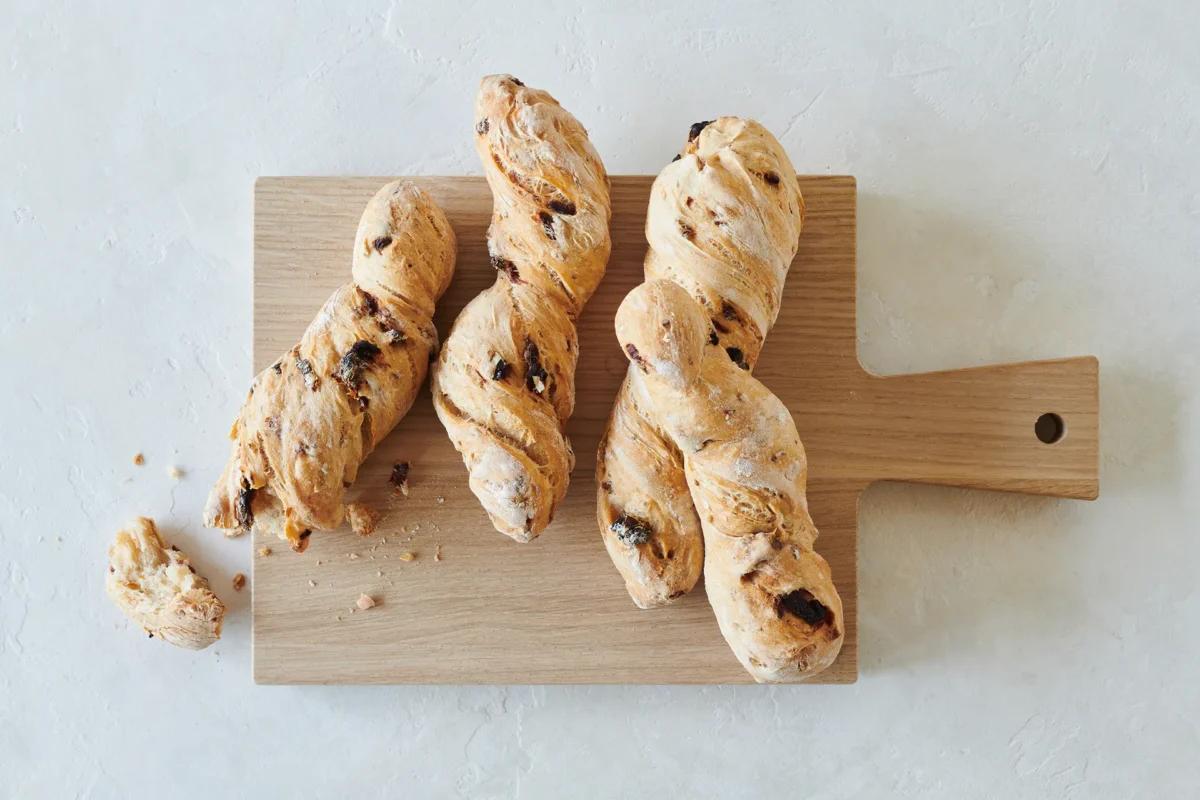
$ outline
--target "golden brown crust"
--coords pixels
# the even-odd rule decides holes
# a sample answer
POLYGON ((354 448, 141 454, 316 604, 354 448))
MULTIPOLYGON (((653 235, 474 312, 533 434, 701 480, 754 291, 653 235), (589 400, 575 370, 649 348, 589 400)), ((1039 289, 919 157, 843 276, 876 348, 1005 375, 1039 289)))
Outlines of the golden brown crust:
POLYGON ((162 639, 174 645, 190 649, 203 649, 219 639, 225 610, 224 605, 210 589, 208 581, 196 573, 178 548, 165 545, 152 519, 141 517, 119 532, 109 550, 109 565, 106 580, 107 593, 124 613, 153 637, 162 639))
POLYGON ((471 487, 498 530, 521 542, 535 538, 549 523, 566 490, 575 458, 563 429, 574 407, 574 378, 578 349, 575 320, 602 278, 610 250, 608 177, 583 127, 546 92, 525 86, 508 75, 484 77, 476 103, 476 145, 495 199, 488 235, 489 254, 498 273, 496 283, 471 301, 456 320, 435 364, 432 386, 435 409, 469 470, 471 487))
POLYGON ((359 225, 354 245, 353 282, 340 287, 326 302, 297 345, 257 376, 231 432, 232 454, 223 475, 213 489, 206 509, 205 524, 237 534, 252 527, 269 530, 303 551, 310 531, 338 528, 344 517, 343 497, 362 461, 412 406, 438 341, 431 319, 435 304, 453 277, 456 240, 447 218, 430 196, 410 183, 394 182, 383 187, 368 203, 359 225))
POLYGON ((832 663, 840 649, 844 632, 842 605, 825 560, 812 549, 817 533, 808 512, 805 492, 807 467, 804 450, 789 410, 768 389, 708 341, 710 323, 702 307, 678 284, 663 280, 644 283, 627 295, 615 319, 618 339, 632 364, 627 380, 633 395, 650 406, 649 413, 682 454, 688 488, 702 527, 706 589, 722 633, 740 662, 760 682, 795 681, 812 676, 832 663))
MULTIPOLYGON (((667 166, 653 183, 645 230, 650 247, 645 262, 646 280, 667 279, 684 288, 705 309, 715 349, 749 370, 755 364, 766 334, 777 317, 784 281, 797 249, 804 207, 794 169, 780 143, 759 123, 731 116, 695 125, 679 159, 667 166)), ((627 380, 620 390, 598 454, 598 517, 605 544, 634 601, 643 608, 666 604, 691 590, 701 576, 702 533, 690 497, 679 489, 686 486, 681 456, 627 380), (646 537, 621 536, 625 528, 615 524, 624 515, 643 520, 652 533, 646 537)))

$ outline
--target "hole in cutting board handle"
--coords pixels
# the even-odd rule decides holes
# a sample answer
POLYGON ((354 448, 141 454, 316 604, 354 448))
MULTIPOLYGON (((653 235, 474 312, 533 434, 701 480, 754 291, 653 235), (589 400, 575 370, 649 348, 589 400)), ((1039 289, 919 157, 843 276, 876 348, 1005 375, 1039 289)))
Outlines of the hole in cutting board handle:
POLYGON ((1035 423, 1034 432, 1038 439, 1045 444, 1051 445, 1060 441, 1066 436, 1066 426, 1061 416, 1055 413, 1049 412, 1039 416, 1035 423))

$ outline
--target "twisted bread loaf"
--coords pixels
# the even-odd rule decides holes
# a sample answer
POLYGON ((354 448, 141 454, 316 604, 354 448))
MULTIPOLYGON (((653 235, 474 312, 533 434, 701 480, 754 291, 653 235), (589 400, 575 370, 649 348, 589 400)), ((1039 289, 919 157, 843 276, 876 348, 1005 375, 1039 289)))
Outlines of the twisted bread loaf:
MULTIPOLYGON (((649 249, 645 263, 646 280, 667 279, 679 285, 701 305, 711 321, 710 340, 713 349, 744 369, 751 369, 759 356, 766 333, 777 318, 784 281, 797 248, 804 207, 794 170, 780 143, 759 123, 730 116, 692 126, 683 154, 661 172, 651 190, 646 226, 649 249)), ((683 457, 631 383, 632 367, 620 391, 598 454, 598 520, 609 553, 635 603, 643 609, 664 604, 690 591, 700 577, 704 556, 700 523, 684 477, 683 457)))
POLYGON ((574 406, 574 375, 578 350, 575 320, 603 277, 610 249, 608 177, 581 124, 544 91, 530 88, 508 75, 483 78, 476 103, 476 143, 495 202, 487 242, 492 264, 498 271, 497 281, 468 304, 453 325, 434 368, 432 391, 435 409, 470 472, 469 485, 499 531, 523 543, 535 538, 549 523, 566 490, 575 458, 563 430, 574 406))
POLYGON ((354 482, 360 463, 409 410, 424 379, 438 338, 432 320, 435 304, 449 284, 454 268, 456 239, 447 218, 429 195, 411 184, 396 182, 384 186, 367 204, 356 233, 352 282, 334 291, 295 347, 257 376, 230 434, 234 442, 226 469, 210 494, 205 514, 205 525, 227 529, 232 536, 253 527, 270 530, 303 552, 310 531, 335 529, 344 520, 343 491, 354 482))
POLYGON ((843 639, 842 606, 825 560, 812 549, 817 532, 808 513, 805 491, 807 468, 804 450, 788 408, 709 339, 712 324, 705 310, 684 288, 668 280, 655 280, 636 287, 621 304, 616 317, 617 337, 631 364, 626 386, 640 409, 655 421, 682 455, 684 474, 703 532, 705 588, 722 632, 737 658, 758 682, 778 682, 807 678, 833 663, 843 639))
POLYGON ((226 608, 211 590, 208 581, 196 573, 178 548, 164 543, 152 519, 139 516, 132 525, 119 531, 109 551, 109 566, 106 581, 107 593, 124 613, 153 637, 157 636, 171 644, 190 649, 203 649, 219 639, 226 608))

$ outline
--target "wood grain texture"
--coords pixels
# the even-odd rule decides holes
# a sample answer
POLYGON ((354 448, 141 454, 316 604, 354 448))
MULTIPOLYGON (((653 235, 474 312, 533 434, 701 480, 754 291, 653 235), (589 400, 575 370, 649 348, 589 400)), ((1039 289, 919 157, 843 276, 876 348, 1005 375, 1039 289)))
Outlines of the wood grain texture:
MULTIPOLYGON (((496 533, 466 486, 466 471, 434 415, 426 387, 411 413, 364 465, 350 495, 385 512, 378 533, 364 540, 346 529, 313 535, 308 553, 300 556, 267 539, 254 543, 275 552, 256 557, 253 577, 254 677, 260 683, 750 683, 722 639, 701 588, 669 608, 641 612, 630 602, 596 531, 593 478, 596 446, 626 364, 611 328, 617 305, 642 276, 645 213, 651 176, 613 177, 613 250, 607 276, 581 318, 577 406, 568 429, 578 460, 567 499, 543 537, 525 546, 496 533), (411 496, 397 497, 386 483, 392 463, 411 462, 411 496), (361 591, 380 603, 368 611, 350 611, 361 591)), ((778 320, 755 373, 789 405, 809 453, 811 512, 822 534, 816 547, 828 559, 845 605, 846 642, 840 658, 818 681, 847 684, 857 679, 857 504, 861 491, 876 480, 899 480, 1087 498, 1098 493, 1098 365, 1093 357, 893 377, 871 376, 856 360, 855 181, 848 176, 802 176, 808 215, 778 320), (1033 424, 1043 411, 1061 415, 1068 434, 1053 446, 1037 441, 1033 424)), ((259 370, 292 345, 326 297, 349 277, 352 237, 364 203, 388 178, 260 178, 255 192, 254 361, 259 370)), ((454 225, 460 243, 457 275, 435 318, 442 335, 464 304, 494 280, 484 240, 492 199, 482 177, 413 178, 436 197, 454 225)))

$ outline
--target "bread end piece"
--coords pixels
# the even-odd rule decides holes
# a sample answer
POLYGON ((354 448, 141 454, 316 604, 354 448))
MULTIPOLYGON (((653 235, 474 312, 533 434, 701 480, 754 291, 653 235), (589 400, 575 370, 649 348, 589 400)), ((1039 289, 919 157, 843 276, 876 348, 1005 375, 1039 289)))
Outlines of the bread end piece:
POLYGON ((160 638, 176 646, 196 650, 204 649, 220 638, 225 606, 211 590, 208 581, 196 573, 179 549, 164 543, 152 519, 140 516, 130 525, 117 533, 114 543, 110 546, 106 590, 118 607, 153 638, 160 638))

